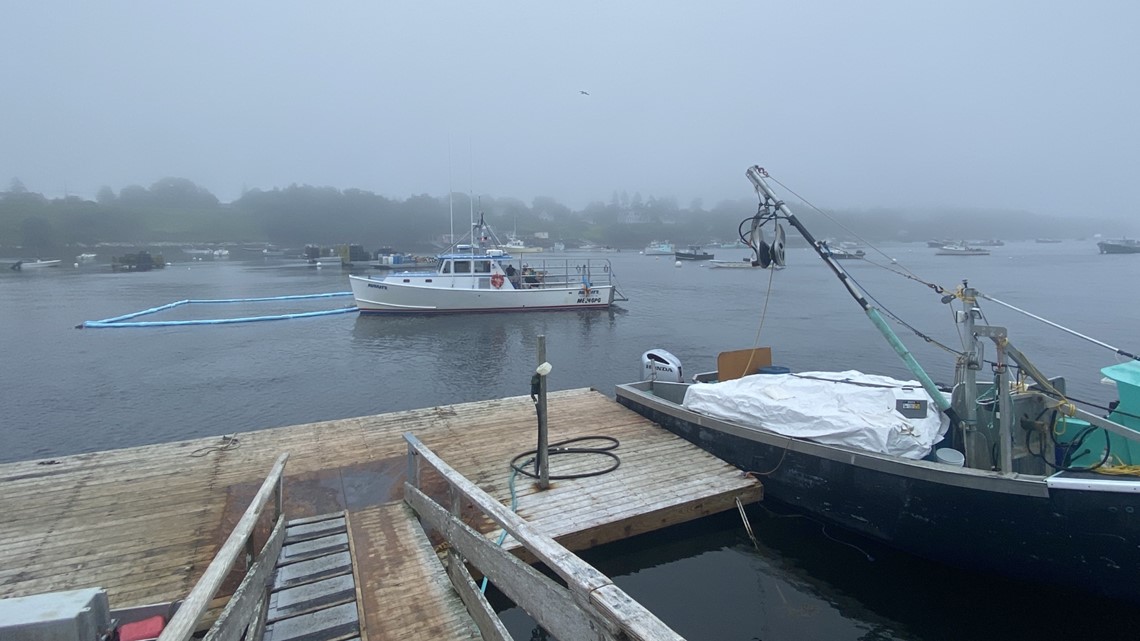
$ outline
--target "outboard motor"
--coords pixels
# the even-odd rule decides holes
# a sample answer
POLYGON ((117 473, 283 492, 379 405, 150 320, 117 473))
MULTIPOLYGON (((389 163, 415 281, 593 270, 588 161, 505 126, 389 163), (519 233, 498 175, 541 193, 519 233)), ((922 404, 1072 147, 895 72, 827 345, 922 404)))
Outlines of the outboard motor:
POLYGON ((660 349, 653 349, 644 353, 641 358, 642 366, 641 372, 642 380, 654 381, 659 380, 669 382, 684 382, 681 361, 670 352, 660 349))

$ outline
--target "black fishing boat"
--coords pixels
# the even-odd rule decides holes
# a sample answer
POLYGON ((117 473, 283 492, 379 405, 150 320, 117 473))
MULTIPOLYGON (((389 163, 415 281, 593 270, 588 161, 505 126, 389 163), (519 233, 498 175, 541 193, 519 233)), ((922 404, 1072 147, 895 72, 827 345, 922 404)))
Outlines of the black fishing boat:
POLYGON ((686 260, 691 261, 710 260, 714 259, 714 254, 703 251, 700 245, 689 245, 686 251, 677 251, 674 255, 677 260, 686 260))
POLYGON ((964 345, 956 359, 955 385, 937 388, 844 270, 768 186, 766 171, 754 166, 746 172, 761 200, 748 237, 757 266, 783 266, 783 223, 794 226, 812 246, 911 370, 915 380, 869 379, 859 372, 791 372, 771 367, 770 350, 747 350, 747 360, 719 358, 718 372, 700 375, 691 383, 680 380, 681 364, 665 350, 651 350, 643 356, 644 381, 616 386, 617 401, 763 481, 766 500, 780 501, 824 522, 838 525, 908 552, 959 567, 1078 590, 1110 598, 1140 603, 1140 361, 1137 356, 1035 316, 963 284, 952 292, 931 285, 951 307, 964 345), (1120 400, 1109 407, 1107 418, 1088 410, 1066 395, 1065 380, 1044 375, 1013 343, 1005 328, 986 324, 979 305, 983 299, 1026 314, 1128 359, 1101 371, 1116 383, 1120 400), (870 398, 878 409, 873 419, 855 409, 870 398), (994 373, 992 382, 979 379, 981 371, 994 373), (996 353, 988 358, 983 345, 992 344, 996 353), (819 391, 805 392, 796 386, 809 384, 819 391))

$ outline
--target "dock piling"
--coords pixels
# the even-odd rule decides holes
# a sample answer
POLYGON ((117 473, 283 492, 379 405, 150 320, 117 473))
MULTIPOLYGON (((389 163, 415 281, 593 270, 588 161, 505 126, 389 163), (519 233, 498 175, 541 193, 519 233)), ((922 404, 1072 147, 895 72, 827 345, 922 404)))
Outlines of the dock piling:
POLYGON ((538 335, 538 352, 537 357, 538 365, 536 372, 539 378, 539 389, 536 404, 536 409, 538 417, 538 442, 536 456, 536 470, 539 480, 539 487, 541 491, 549 488, 548 439, 547 408, 547 376, 552 368, 546 360, 546 348, 545 335, 538 335))

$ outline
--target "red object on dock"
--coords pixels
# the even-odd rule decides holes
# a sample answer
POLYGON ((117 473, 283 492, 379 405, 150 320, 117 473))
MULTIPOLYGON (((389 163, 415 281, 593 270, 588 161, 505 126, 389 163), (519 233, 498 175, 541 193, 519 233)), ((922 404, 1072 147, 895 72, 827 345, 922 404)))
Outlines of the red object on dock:
POLYGON ((119 641, 140 641, 157 638, 161 633, 165 626, 165 618, 161 615, 156 615, 140 621, 125 624, 119 627, 118 634, 119 641))

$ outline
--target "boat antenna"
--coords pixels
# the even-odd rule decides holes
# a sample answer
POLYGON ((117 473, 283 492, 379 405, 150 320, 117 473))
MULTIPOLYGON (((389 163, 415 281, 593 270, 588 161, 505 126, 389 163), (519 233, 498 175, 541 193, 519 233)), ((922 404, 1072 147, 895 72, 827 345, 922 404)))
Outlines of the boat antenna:
POLYGON ((451 142, 449 137, 448 144, 448 178, 449 200, 450 236, 449 237, 449 251, 451 251, 456 243, 454 228, 454 206, 453 197, 452 174, 452 157, 451 142))
MULTIPOLYGON (((948 400, 894 332, 890 328, 877 309, 870 304, 862 292, 833 257, 825 242, 817 241, 782 200, 778 199, 766 180, 769 176, 765 169, 754 165, 746 170, 746 177, 752 182, 760 200, 760 207, 752 222, 752 239, 753 265, 765 268, 782 261, 783 256, 777 254, 775 245, 769 246, 764 240, 760 228, 765 222, 777 217, 771 213, 774 209, 797 230, 833 272, 864 311, 873 324, 884 337, 939 408, 951 420, 951 429, 956 429, 959 418, 948 400)), ((777 237, 782 237, 777 221, 777 237)), ((777 252, 782 255, 782 240, 777 252)))

